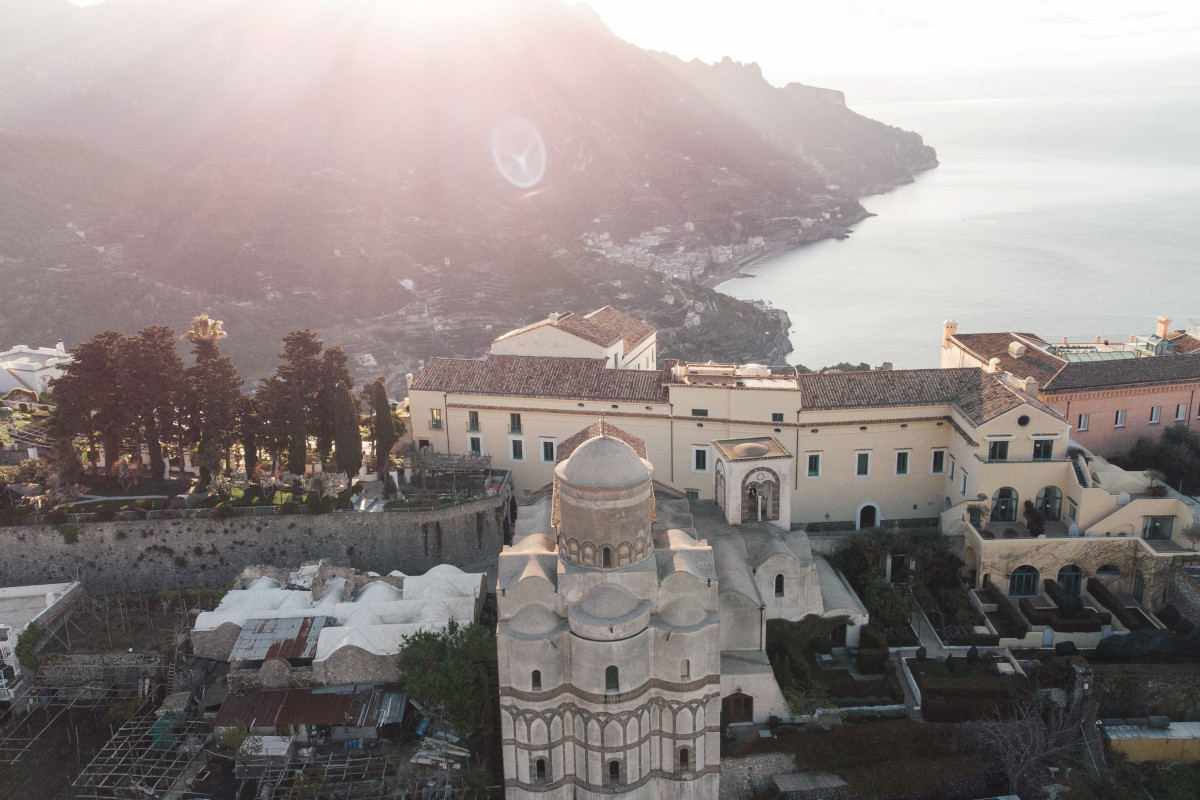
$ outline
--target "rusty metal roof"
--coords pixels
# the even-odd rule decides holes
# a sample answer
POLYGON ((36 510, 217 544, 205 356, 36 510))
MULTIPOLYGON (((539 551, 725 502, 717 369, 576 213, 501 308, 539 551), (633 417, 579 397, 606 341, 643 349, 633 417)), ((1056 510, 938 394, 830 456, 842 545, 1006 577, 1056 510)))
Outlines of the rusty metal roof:
POLYGON ((377 727, 403 721, 407 702, 407 695, 397 687, 378 687, 370 685, 341 685, 309 689, 297 689, 231 694, 222 705, 214 722, 218 727, 252 724, 259 728, 302 724, 359 727, 377 727))
POLYGON ((251 619, 246 621, 230 653, 229 660, 242 660, 261 661, 269 659, 314 659, 320 633, 329 618, 323 616, 270 619, 251 619))

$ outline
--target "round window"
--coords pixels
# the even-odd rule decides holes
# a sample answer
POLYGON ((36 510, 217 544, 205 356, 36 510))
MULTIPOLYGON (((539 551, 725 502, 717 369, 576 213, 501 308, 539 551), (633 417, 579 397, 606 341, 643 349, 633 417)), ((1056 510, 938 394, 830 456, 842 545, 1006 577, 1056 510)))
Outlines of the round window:
POLYGON ((1026 415, 1023 415, 1018 418, 1017 423, 1020 427, 1027 427, 1030 421, 1030 417, 1026 415))

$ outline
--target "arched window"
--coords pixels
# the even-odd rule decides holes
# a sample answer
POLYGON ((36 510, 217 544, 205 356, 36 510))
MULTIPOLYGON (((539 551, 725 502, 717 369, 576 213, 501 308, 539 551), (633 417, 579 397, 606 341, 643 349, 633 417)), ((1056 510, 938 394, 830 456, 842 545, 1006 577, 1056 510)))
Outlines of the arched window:
POLYGON ((1018 495, 1016 491, 1010 487, 1002 487, 994 493, 991 517, 992 522, 1012 523, 1017 520, 1018 495))
POLYGON ((619 674, 618 667, 614 665, 609 665, 605 671, 605 684, 606 692, 614 693, 619 691, 619 674))
POLYGON ((533 670, 531 677, 531 687, 532 691, 542 691, 542 678, 540 670, 533 670))
POLYGON ((1075 565, 1065 565, 1059 571, 1057 577, 1057 582, 1064 593, 1068 595, 1079 596, 1081 591, 1082 583, 1082 571, 1080 567, 1075 565))
POLYGON ((1036 596, 1039 592, 1039 571, 1033 567, 1028 565, 1023 565, 1014 570, 1010 577, 1009 596, 1036 596))
POLYGON ((1035 502, 1036 509, 1042 513, 1047 521, 1058 521, 1061 517, 1062 493, 1056 486, 1047 486, 1038 491, 1035 502))
POLYGON ((778 574, 775 578, 775 597, 785 597, 785 578, 783 574, 778 574))
POLYGON ((621 784, 620 769, 620 761, 614 760, 609 762, 608 767, 608 785, 613 786, 621 784))
POLYGON ((680 669, 681 679, 685 680, 690 678, 690 659, 685 659, 681 661, 680 669))
POLYGON ((602 550, 602 568, 612 568, 612 552, 610 548, 604 547, 602 550))
POLYGON ((547 778, 547 769, 546 760, 540 758, 535 761, 535 772, 534 779, 535 783, 545 783, 547 778))
POLYGON ((1100 567, 1096 572, 1096 576, 1099 578, 1114 578, 1119 576, 1121 570, 1115 565, 1111 564, 1107 564, 1100 567))
POLYGON ((679 754, 679 767, 680 771, 686 771, 690 769, 690 754, 689 749, 685 747, 680 749, 679 754))

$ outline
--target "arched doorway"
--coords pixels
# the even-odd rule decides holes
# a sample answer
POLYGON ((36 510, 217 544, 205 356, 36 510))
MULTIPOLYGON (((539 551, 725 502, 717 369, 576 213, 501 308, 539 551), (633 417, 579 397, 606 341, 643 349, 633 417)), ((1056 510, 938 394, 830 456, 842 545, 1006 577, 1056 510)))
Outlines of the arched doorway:
POLYGON ((1080 567, 1076 565, 1065 565, 1058 571, 1057 582, 1064 593, 1073 596, 1080 596, 1082 585, 1082 571, 1080 567))
POLYGON ((974 547, 966 546, 964 550, 963 576, 968 580, 971 586, 978 587, 978 572, 980 560, 977 552, 974 547))
POLYGON ((1037 569, 1028 565, 1024 565, 1015 569, 1010 577, 1009 597, 1031 597, 1039 594, 1039 583, 1040 575, 1037 569))
POLYGON ((756 469, 747 474, 742 483, 741 499, 742 503, 741 514, 741 522, 762 521, 773 521, 779 519, 779 477, 770 469, 756 469))
POLYGON ((879 523, 879 510, 877 504, 873 503, 865 503, 858 509, 857 522, 857 529, 861 530, 876 527, 879 523))
POLYGON ((753 723, 753 697, 738 692, 725 697, 722 702, 722 716, 724 724, 753 723))
POLYGON ((1016 522, 1018 505, 1018 493, 1010 487, 1001 487, 993 496, 991 522, 1011 523, 1016 522))
POLYGON ((1046 486, 1039 490, 1036 496, 1035 506, 1047 521, 1059 521, 1061 516, 1062 493, 1056 486, 1046 486))

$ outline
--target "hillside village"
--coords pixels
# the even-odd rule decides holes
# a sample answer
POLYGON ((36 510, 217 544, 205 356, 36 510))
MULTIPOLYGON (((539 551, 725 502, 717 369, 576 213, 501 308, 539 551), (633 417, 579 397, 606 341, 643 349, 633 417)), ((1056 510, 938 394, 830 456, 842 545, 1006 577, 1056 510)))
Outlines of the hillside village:
POLYGON ((791 366, 676 361, 646 322, 607 305, 587 313, 562 311, 496 337, 484 359, 433 357, 407 379, 407 396, 393 401, 381 380, 356 390, 345 353, 300 330, 286 336, 279 369, 248 395, 220 350, 224 325, 201 315, 185 333, 195 364, 180 362, 171 330, 99 335, 78 348, 17 346, 0 354, 4 450, 0 478, 0 584, 0 786, 9 796, 518 797, 1043 797, 1056 784, 1071 797, 1115 797, 1149 781, 1166 795, 1197 780, 1200 733, 1195 695, 1200 644, 1200 486, 1176 454, 1194 453, 1200 331, 1159 318, 1154 333, 1121 342, 1050 342, 1032 333, 963 333, 953 320, 942 325, 940 369, 803 373, 791 366), (127 392, 116 406, 94 389, 98 369, 127 392))

